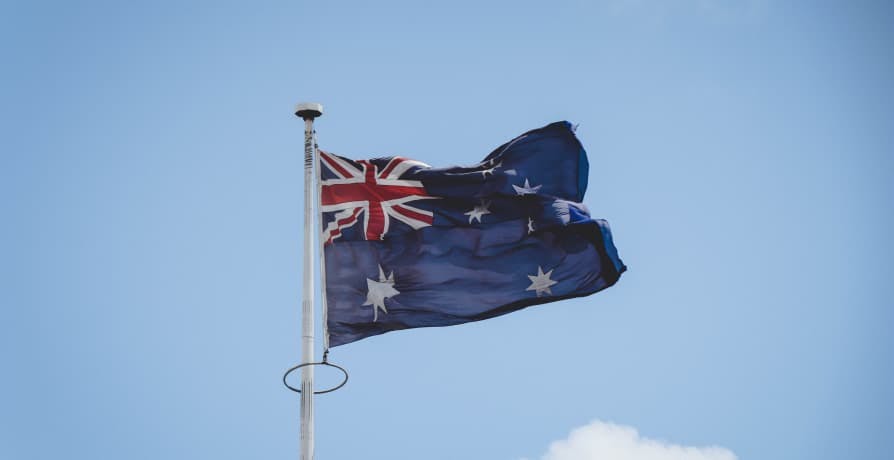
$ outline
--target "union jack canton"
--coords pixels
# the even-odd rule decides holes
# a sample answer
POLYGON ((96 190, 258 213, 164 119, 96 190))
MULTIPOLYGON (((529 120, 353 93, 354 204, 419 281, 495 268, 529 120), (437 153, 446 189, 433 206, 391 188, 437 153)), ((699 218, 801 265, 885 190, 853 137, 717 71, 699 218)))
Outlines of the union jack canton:
POLYGON ((400 157, 381 159, 353 161, 320 150, 323 178, 321 182, 321 210, 325 215, 333 213, 326 223, 323 232, 323 244, 329 244, 343 235, 343 231, 352 227, 362 218, 362 232, 357 233, 358 239, 373 240, 383 240, 393 225, 392 219, 416 230, 433 224, 433 212, 410 205, 415 201, 434 198, 428 194, 421 181, 402 178, 411 170, 430 167, 421 162, 400 157))

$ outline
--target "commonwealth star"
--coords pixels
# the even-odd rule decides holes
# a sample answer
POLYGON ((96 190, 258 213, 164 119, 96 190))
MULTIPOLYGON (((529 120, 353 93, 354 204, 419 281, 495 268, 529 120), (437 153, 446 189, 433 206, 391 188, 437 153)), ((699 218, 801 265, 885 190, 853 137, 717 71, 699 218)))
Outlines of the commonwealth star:
POLYGON ((367 299, 363 306, 372 305, 374 312, 374 322, 377 321, 378 310, 381 309, 384 313, 388 313, 384 303, 385 299, 401 294, 394 287, 394 272, 392 271, 386 279, 383 269, 379 264, 379 280, 367 279, 368 288, 367 299))

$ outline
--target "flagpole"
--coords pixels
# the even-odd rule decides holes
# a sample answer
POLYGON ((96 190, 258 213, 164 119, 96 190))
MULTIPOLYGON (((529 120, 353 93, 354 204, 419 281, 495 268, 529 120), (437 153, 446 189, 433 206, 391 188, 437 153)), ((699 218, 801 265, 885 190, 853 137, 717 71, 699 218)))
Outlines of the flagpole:
MULTIPOLYGON (((314 273, 313 266, 314 242, 317 230, 314 224, 313 204, 315 187, 314 170, 316 159, 313 125, 314 119, 322 115, 322 105, 315 103, 302 103, 297 106, 295 114, 305 121, 304 158, 304 224, 302 306, 302 364, 314 362, 314 273)), ((313 398, 314 390, 313 383, 314 377, 313 366, 309 365, 301 368, 300 427, 301 460, 314 460, 314 415, 313 398)))

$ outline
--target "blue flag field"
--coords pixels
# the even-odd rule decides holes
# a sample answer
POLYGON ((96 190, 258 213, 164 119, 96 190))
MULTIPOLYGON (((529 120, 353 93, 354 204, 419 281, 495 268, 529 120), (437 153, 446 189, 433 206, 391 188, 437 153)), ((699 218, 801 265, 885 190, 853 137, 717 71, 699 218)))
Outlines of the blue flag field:
POLYGON ((454 325, 494 317, 533 305, 592 294, 613 285, 626 269, 615 249, 607 221, 592 218, 582 202, 587 185, 588 167, 587 155, 568 122, 559 122, 528 132, 495 149, 481 163, 468 167, 433 168, 421 162, 399 157, 355 161, 321 151, 321 204, 328 314, 327 325, 330 346, 337 346, 394 330, 410 328, 454 325))

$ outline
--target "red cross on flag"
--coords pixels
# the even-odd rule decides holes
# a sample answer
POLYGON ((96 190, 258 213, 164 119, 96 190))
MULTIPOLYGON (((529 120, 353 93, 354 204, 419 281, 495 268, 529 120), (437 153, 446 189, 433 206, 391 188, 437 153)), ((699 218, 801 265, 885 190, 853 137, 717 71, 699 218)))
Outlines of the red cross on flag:
POLYGON ((362 215, 365 240, 381 240, 388 234, 390 218, 394 218, 415 229, 433 225, 433 213, 414 207, 408 204, 416 200, 432 198, 426 191, 421 182, 401 178, 411 167, 430 167, 424 163, 399 157, 393 157, 380 172, 378 166, 368 161, 359 161, 360 168, 337 156, 320 151, 321 164, 336 177, 321 180, 321 212, 336 212, 334 220, 328 223, 323 232, 323 244, 328 244, 341 235, 342 230, 355 225, 362 215))

